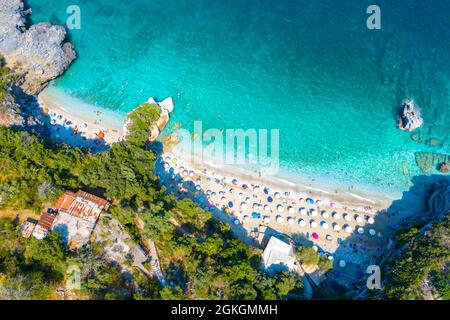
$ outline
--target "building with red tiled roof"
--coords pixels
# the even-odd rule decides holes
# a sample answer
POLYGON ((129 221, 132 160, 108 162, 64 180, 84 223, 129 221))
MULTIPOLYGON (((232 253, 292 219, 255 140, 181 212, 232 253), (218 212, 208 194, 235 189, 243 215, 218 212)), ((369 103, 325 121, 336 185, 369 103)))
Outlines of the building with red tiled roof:
POLYGON ((92 223, 96 222, 100 215, 102 210, 108 210, 110 203, 106 200, 96 196, 80 190, 76 193, 70 192, 65 193, 56 203, 56 208, 59 212, 63 212, 82 219, 88 221, 92 223))

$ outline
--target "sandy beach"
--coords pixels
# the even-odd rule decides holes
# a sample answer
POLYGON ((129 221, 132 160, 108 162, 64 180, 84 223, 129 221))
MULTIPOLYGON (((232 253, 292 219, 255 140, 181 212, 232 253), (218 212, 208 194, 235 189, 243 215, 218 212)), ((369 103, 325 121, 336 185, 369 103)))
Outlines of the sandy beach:
POLYGON ((112 114, 109 114, 104 110, 90 106, 80 105, 82 103, 66 95, 62 96, 53 92, 43 91, 38 97, 38 101, 43 113, 47 115, 54 129, 53 131, 57 139, 62 140, 66 143, 79 146, 87 146, 97 139, 103 140, 107 145, 121 140, 123 132, 123 122, 117 119, 117 114, 112 120, 112 114), (62 127, 68 130, 61 130, 62 127))

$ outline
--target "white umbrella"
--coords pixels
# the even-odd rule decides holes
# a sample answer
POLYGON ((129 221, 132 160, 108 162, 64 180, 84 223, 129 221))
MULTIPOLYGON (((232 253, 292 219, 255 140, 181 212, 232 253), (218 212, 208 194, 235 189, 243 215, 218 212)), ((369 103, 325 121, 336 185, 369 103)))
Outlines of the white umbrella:
POLYGON ((276 218, 276 222, 278 223, 282 223, 284 220, 282 216, 278 215, 276 218))
POLYGON ((364 233, 364 229, 361 227, 359 227, 357 231, 358 231, 359 234, 363 234, 364 233))
POLYGON ((352 234, 353 228, 351 226, 347 226, 345 229, 346 232, 350 234, 351 232, 352 234))
POLYGON ((247 204, 244 202, 243 201, 240 205, 240 208, 243 209, 247 209, 247 204))
POLYGON ((335 220, 339 220, 341 218, 339 213, 335 212, 333 215, 333 217, 335 220))
POLYGON ((340 260, 339 262, 339 266, 342 268, 344 268, 346 266, 346 262, 344 260, 340 260))
POLYGON ((362 223, 363 222, 363 218, 361 216, 357 215, 355 218, 355 219, 358 223, 362 223))
POLYGON ((288 221, 288 224, 292 224, 290 225, 294 224, 295 220, 291 217, 289 217, 287 221, 288 221))
POLYGON ((251 198, 250 197, 246 197, 245 201, 248 205, 251 201, 251 198))
POLYGON ((294 214, 295 213, 295 209, 293 207, 289 206, 288 208, 288 212, 291 214, 294 214))
POLYGON ((222 197, 221 200, 221 202, 225 204, 227 201, 228 200, 224 197, 222 197))
POLYGON ((275 195, 274 193, 275 198, 278 198, 276 199, 280 198, 280 193, 279 192, 275 192, 275 195))
POLYGON ((264 208, 265 207, 261 204, 258 205, 258 210, 262 211, 264 208))
POLYGON ((307 214, 307 212, 305 208, 301 208, 299 211, 302 216, 306 216, 307 214))
POLYGON ((248 215, 244 215, 243 219, 244 221, 248 221, 249 219, 248 215))
POLYGON ((238 219, 235 219, 234 222, 235 225, 239 225, 240 223, 238 219))
POLYGON ((318 251, 318 247, 314 245, 313 247, 312 245, 312 249, 317 252, 318 251))
POLYGON ((317 222, 316 222, 313 220, 311 220, 310 225, 312 228, 316 228, 318 226, 317 222))
POLYGON ((322 220, 321 225, 323 229, 328 229, 329 226, 328 225, 324 220, 323 222, 322 220))
POLYGON ((254 194, 255 193, 258 193, 259 191, 260 190, 258 186, 255 186, 253 189, 254 194))
POLYGON ((331 241, 332 241, 332 236, 330 235, 326 235, 326 240, 331 241))
POLYGON ((311 215, 313 216, 317 216, 318 214, 316 210, 312 209, 311 211, 311 215))
POLYGON ((264 206, 264 211, 270 211, 270 207, 267 205, 264 206))
POLYGON ((351 221, 351 219, 350 214, 349 216, 346 212, 343 216, 346 221, 351 221))
POLYGON ((194 171, 190 171, 189 174, 190 177, 193 177, 194 175, 194 171))
POLYGON ((333 226, 333 230, 336 231, 340 231, 341 229, 340 225, 339 225, 335 223, 333 226))
POLYGON ((325 219, 329 218, 329 214, 325 211, 322 213, 322 217, 325 219))
POLYGON ((303 204, 305 200, 303 199, 305 198, 299 198, 299 203, 302 204, 303 204))
POLYGON ((267 224, 271 222, 271 219, 268 217, 264 217, 263 222, 267 224))
POLYGON ((252 207, 254 211, 255 210, 258 210, 258 204, 256 203, 254 203, 252 207))
POLYGON ((374 219, 371 217, 368 218, 368 223, 370 224, 374 224, 374 219))
POLYGON ((320 207, 322 205, 322 201, 321 200, 317 200, 316 203, 316 205, 320 207))
POLYGON ((376 234, 376 230, 372 228, 369 230, 369 234, 373 236, 377 235, 376 234))
POLYGON ((299 224, 302 228, 303 227, 306 225, 306 222, 302 219, 299 220, 299 224))
POLYGON ((283 212, 284 211, 284 207, 282 205, 278 205, 277 208, 278 212, 283 212))

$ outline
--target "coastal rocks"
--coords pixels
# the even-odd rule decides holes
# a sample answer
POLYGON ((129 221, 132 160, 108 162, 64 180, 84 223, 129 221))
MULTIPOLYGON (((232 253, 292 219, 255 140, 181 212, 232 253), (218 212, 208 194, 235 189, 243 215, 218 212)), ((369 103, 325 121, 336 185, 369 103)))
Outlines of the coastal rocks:
POLYGON ((15 125, 22 126, 24 121, 22 116, 20 106, 16 102, 13 96, 7 91, 6 91, 0 103, 0 125, 4 126, 15 125))
POLYGON ((156 103, 153 98, 149 98, 149 103, 158 105, 161 109, 161 112, 159 117, 155 124, 154 124, 150 130, 149 141, 152 142, 156 140, 164 129, 170 119, 169 114, 173 111, 174 107, 173 99, 169 97, 159 103, 156 103))
POLYGON ((423 121, 420 110, 415 104, 412 100, 406 100, 402 102, 402 103, 398 126, 401 130, 409 132, 421 127, 423 125, 423 121))
POLYGON ((143 104, 129 113, 125 122, 123 133, 124 139, 138 143, 143 143, 147 141, 152 142, 156 141, 159 136, 166 126, 170 119, 169 114, 174 110, 174 104, 172 98, 168 98, 160 102, 156 102, 152 97, 147 102, 143 104))
POLYGON ((442 163, 439 168, 439 171, 442 173, 449 173, 450 171, 450 166, 446 163, 442 163))
POLYGON ((416 152, 415 155, 416 162, 420 169, 425 173, 431 173, 438 170, 445 174, 445 168, 448 167, 447 163, 450 163, 450 156, 444 154, 425 152, 416 152), (445 164, 444 168, 443 167, 442 164, 445 164), (442 167, 444 170, 444 171, 441 171, 442 167))
POLYGON ((71 43, 64 43, 66 32, 62 26, 54 26, 49 23, 40 23, 32 26, 26 30, 26 17, 29 12, 25 11, 22 0, 2 0, 0 3, 0 53, 4 58, 9 68, 20 77, 19 83, 25 93, 34 95, 40 92, 50 80, 54 79, 63 73, 77 56, 71 43))

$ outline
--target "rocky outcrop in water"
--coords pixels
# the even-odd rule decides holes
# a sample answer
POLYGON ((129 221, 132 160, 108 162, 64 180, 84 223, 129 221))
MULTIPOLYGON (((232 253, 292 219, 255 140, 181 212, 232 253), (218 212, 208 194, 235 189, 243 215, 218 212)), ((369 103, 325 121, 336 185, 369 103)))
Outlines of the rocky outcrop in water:
POLYGON ((402 107, 398 125, 400 129, 405 131, 409 131, 409 132, 421 127, 423 125, 423 121, 420 110, 415 104, 412 100, 406 100, 402 102, 402 107))
POLYGON ((25 93, 34 95, 40 92, 50 80, 54 79, 63 73, 69 66, 76 57, 72 44, 64 42, 66 35, 65 27, 59 26, 54 26, 49 23, 41 23, 33 25, 27 29, 26 26, 26 16, 30 13, 25 10, 22 0, 0 0, 0 53, 4 58, 9 68, 16 74, 20 76, 19 84, 25 93))
MULTIPOLYGON (((416 162, 420 169, 425 173, 431 173, 434 171, 439 171, 443 163, 444 164, 450 163, 450 156, 448 155, 436 153, 424 152, 416 152, 415 155, 416 162)), ((441 172, 445 173, 445 172, 441 170, 441 172)))

